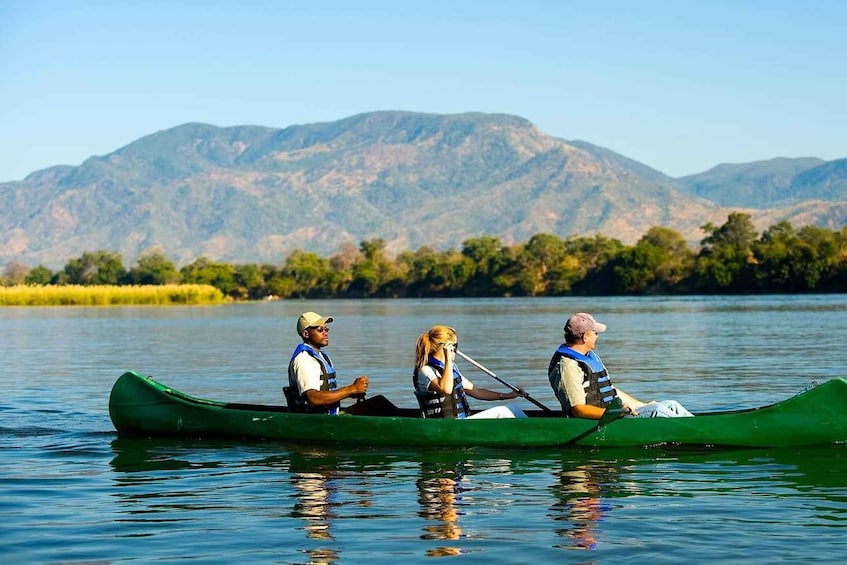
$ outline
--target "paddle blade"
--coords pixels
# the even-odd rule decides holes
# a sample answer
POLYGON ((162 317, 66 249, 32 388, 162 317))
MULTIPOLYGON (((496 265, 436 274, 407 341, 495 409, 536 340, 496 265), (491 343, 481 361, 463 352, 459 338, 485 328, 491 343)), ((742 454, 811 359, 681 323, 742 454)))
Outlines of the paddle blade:
POLYGON ((608 405, 605 412, 599 420, 598 427, 604 426, 611 422, 620 418, 625 414, 622 401, 619 397, 615 397, 608 405))

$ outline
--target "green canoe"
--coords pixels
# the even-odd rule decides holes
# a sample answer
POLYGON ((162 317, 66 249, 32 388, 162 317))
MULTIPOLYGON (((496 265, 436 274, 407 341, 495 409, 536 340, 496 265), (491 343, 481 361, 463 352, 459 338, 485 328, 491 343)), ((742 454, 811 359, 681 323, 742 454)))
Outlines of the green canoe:
POLYGON ((346 408, 347 414, 336 416, 293 413, 283 406, 240 404, 201 399, 174 390, 136 372, 126 372, 118 378, 111 391, 109 409, 113 424, 121 436, 172 436, 202 438, 242 438, 314 443, 328 442, 378 446, 441 446, 544 447, 560 446, 621 447, 675 445, 730 447, 780 447, 824 444, 847 441, 847 380, 836 378, 772 405, 736 411, 701 413, 692 418, 620 418, 607 422, 562 417, 560 412, 527 411, 527 419, 476 420, 422 419, 417 409, 398 408, 382 397, 375 397, 346 408))

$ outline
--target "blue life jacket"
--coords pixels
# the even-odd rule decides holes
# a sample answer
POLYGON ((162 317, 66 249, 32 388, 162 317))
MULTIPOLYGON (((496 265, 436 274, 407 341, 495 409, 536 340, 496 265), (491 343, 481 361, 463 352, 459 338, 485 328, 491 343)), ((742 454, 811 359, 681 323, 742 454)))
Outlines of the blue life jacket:
POLYGON ((298 391, 293 396, 296 405, 292 409, 299 412, 324 413, 335 415, 339 412, 340 402, 329 406, 313 406, 309 404, 299 386, 293 367, 295 358, 304 352, 311 356, 319 362, 321 369, 321 385, 319 391, 331 391, 337 389, 336 376, 336 371, 329 356, 322 351, 317 350, 305 343, 301 343, 297 347, 291 357, 289 364, 289 385, 293 391, 298 391))
MULTIPOLYGON (((462 376, 454 364, 453 369, 453 387, 452 394, 445 395, 437 391, 430 391, 428 387, 426 393, 420 392, 418 385, 420 376, 417 368, 413 374, 413 384, 416 397, 418 401, 424 418, 455 418, 464 419, 470 415, 470 410, 465 392, 462 383, 462 376)), ((427 364, 437 370, 442 375, 445 368, 444 363, 433 357, 429 357, 427 364)))
POLYGON ((586 394, 586 404, 605 409, 611 401, 618 396, 605 367, 600 359, 593 350, 586 355, 578 352, 563 343, 555 352, 548 367, 549 375, 562 357, 566 357, 577 362, 585 375, 584 386, 586 394))

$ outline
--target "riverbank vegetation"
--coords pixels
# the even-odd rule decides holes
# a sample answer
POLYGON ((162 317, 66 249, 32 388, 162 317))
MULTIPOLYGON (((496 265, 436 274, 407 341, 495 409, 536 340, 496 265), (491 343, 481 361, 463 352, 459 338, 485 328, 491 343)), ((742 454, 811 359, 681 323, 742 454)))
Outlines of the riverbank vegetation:
POLYGON ((0 285, 156 285, 199 284, 217 288, 223 296, 238 300, 280 298, 446 297, 588 295, 801 293, 820 292, 847 292, 847 226, 838 231, 812 226, 797 228, 783 221, 758 234, 748 213, 731 213, 723 226, 703 225, 704 236, 698 249, 692 249, 677 231, 662 227, 651 228, 633 247, 603 236, 561 238, 551 234, 536 234, 522 244, 504 245, 498 237, 482 237, 465 240, 461 250, 437 250, 427 246, 388 258, 383 239, 365 240, 328 258, 300 250, 293 251, 281 265, 220 263, 202 257, 179 269, 163 253, 152 252, 142 256, 136 266, 126 271, 120 254, 107 251, 88 252, 68 262, 62 270, 54 273, 42 265, 31 269, 15 263, 6 265, 0 285))
POLYGON ((63 305, 86 306, 117 305, 187 305, 216 304, 224 302, 226 298, 220 290, 210 285, 191 284, 143 285, 72 285, 19 285, 0 288, 0 306, 56 306, 63 305))

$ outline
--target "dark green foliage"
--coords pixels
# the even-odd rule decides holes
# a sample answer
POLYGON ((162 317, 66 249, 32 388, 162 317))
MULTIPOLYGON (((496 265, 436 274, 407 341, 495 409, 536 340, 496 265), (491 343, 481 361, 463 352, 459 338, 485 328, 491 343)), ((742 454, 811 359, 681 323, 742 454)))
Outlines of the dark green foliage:
POLYGON ((66 284, 89 285, 116 285, 125 281, 126 271, 120 253, 101 250, 94 252, 85 252, 81 257, 70 260, 64 269, 62 282, 66 284))
POLYGON ((279 277, 271 285, 274 295, 283 297, 320 298, 333 296, 341 289, 336 286, 330 261, 320 257, 314 253, 297 250, 289 255, 279 277))
POLYGON ((613 286, 616 294, 634 294, 643 293, 652 288, 656 288, 656 274, 660 267, 667 258, 667 254, 660 248, 650 242, 639 242, 636 246, 625 250, 618 257, 612 271, 614 275, 613 286))
POLYGON ((141 256, 138 261, 136 266, 131 269, 127 275, 127 279, 130 284, 143 285, 159 285, 179 283, 181 279, 181 275, 177 270, 175 264, 163 254, 158 252, 153 252, 141 256))
POLYGON ((613 270, 614 260, 625 248, 621 242, 598 234, 593 238, 582 237, 572 238, 566 241, 566 248, 568 252, 578 259, 574 267, 573 280, 573 294, 582 295, 605 295, 614 293, 615 281, 613 270))
POLYGON ((679 233, 664 227, 654 227, 631 248, 626 248, 612 261, 613 287, 615 294, 663 294, 684 291, 683 283, 690 276, 694 261, 694 254, 679 233))
POLYGON ((551 294, 550 289, 559 281, 559 277, 563 271, 563 263, 566 259, 565 250, 565 244, 558 236, 547 234, 536 234, 518 250, 515 259, 500 280, 510 279, 509 294, 517 296, 537 296, 551 294))
POLYGON ((439 252, 430 247, 424 247, 415 252, 404 252, 396 260, 399 270, 405 277, 408 282, 405 286, 405 295, 411 297, 431 297, 474 296, 471 291, 468 282, 475 270, 475 266, 471 260, 458 252, 451 250, 445 253, 439 252))
POLYGON ((25 279, 25 284, 36 285, 44 285, 48 284, 52 281, 53 275, 51 271, 46 267, 42 265, 40 265, 30 270, 25 279))
POLYGON ((796 229, 786 220, 768 228, 759 238, 748 214, 732 212, 722 226, 706 224, 701 248, 696 252, 689 248, 681 234, 667 227, 652 227, 633 247, 603 236, 562 238, 548 233, 535 234, 525 243, 506 247, 497 236, 466 239, 461 251, 441 251, 429 246, 401 253, 393 260, 386 256, 384 239, 363 240, 357 248, 351 246, 329 259, 299 249, 289 254, 282 266, 220 263, 201 257, 177 272, 172 262, 159 252, 147 254, 126 274, 119 254, 100 250, 69 261, 64 270, 54 275, 43 265, 28 271, 23 265, 8 264, 0 283, 56 284, 166 284, 175 282, 211 284, 233 299, 250 300, 269 298, 334 298, 604 295, 707 293, 847 292, 847 226, 838 232, 813 226, 796 229))
POLYGON ((187 284, 208 284, 220 289, 226 296, 237 297, 241 294, 235 275, 236 269, 234 265, 214 262, 202 256, 180 270, 183 282, 187 284))
POLYGON ((463 245, 462 253, 471 263, 470 275, 465 285, 466 292, 470 296, 491 296, 505 293, 502 288, 497 288, 497 281, 500 280, 500 275, 508 264, 508 250, 502 243, 500 238, 488 236, 466 240, 463 245))
POLYGON ((843 259, 845 247, 843 238, 830 230, 809 226, 797 230, 786 220, 764 231, 760 240, 752 246, 757 263, 755 273, 759 287, 778 292, 810 292, 828 286, 843 259))
POLYGON ((385 243, 383 239, 376 239, 361 242, 360 247, 361 257, 352 265, 352 279, 346 293, 351 297, 397 297, 402 291, 403 281, 398 277, 398 273, 391 261, 386 258, 384 253, 385 243))
POLYGON ((709 223, 701 228, 709 235, 700 242, 702 246, 697 263, 698 290, 708 293, 719 292, 734 292, 738 293, 749 292, 756 289, 754 282, 755 276, 753 267, 754 261, 752 247, 756 237, 756 231, 749 214, 731 212, 726 223, 719 227, 709 223))

